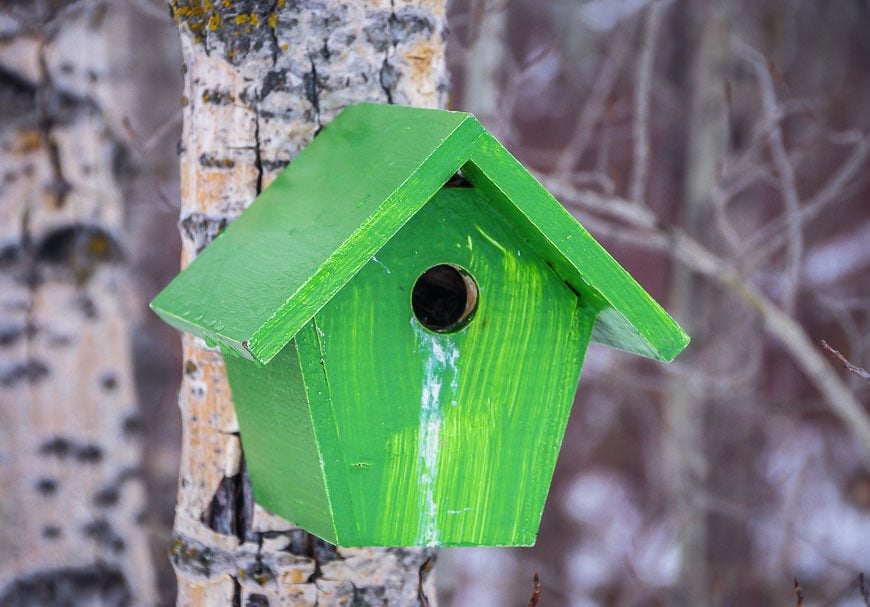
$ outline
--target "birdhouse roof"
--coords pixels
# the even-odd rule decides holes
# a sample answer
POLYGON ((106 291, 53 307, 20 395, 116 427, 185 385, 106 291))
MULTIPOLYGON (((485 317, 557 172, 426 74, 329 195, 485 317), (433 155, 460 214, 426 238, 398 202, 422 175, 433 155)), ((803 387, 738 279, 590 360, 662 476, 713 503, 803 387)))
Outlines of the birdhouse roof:
POLYGON ((598 312, 593 340, 650 358, 671 361, 689 341, 679 326, 507 150, 469 113, 365 103, 346 107, 292 162, 257 199, 150 303, 154 311, 169 324, 264 364, 271 360, 317 312, 407 223, 458 170, 524 234, 524 238, 583 299, 598 312))

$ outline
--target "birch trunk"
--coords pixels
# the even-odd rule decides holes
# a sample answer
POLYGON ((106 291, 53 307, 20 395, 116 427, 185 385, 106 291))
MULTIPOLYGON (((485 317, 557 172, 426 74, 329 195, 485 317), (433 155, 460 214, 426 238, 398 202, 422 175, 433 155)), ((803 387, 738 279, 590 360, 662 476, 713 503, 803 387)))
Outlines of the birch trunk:
MULTIPOLYGON (((444 59, 445 10, 442 0, 367 0, 348 4, 332 0, 218 2, 177 0, 169 3, 182 40, 185 78, 183 138, 180 146, 182 194, 182 265, 186 265, 227 223, 233 220, 343 106, 365 100, 440 108, 445 103, 447 86, 444 59)), ((201 340, 184 337, 184 377, 179 399, 183 426, 183 446, 172 559, 178 577, 179 605, 433 605, 432 551, 412 549, 342 549, 324 543, 254 505, 245 469, 237 424, 221 356, 201 340)))
POLYGON ((53 2, 51 12, 43 13, 38 6, 5 6, 0 12, 0 605, 153 605, 155 600, 152 566, 143 521, 144 499, 137 405, 133 385, 130 338, 132 299, 123 260, 124 244, 120 171, 125 150, 103 111, 117 92, 109 61, 118 54, 113 47, 126 22, 100 2, 66 6, 53 2))

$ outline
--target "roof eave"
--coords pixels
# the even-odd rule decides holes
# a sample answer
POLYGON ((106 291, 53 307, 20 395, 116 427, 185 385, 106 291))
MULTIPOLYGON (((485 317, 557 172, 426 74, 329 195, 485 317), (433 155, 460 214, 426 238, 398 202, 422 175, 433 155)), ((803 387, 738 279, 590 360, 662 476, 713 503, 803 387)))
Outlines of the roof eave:
POLYGON ((689 337, 656 301, 644 290, 543 186, 489 133, 479 138, 462 173, 506 212, 536 235, 544 248, 553 253, 554 261, 562 266, 554 268, 572 287, 589 297, 589 304, 599 314, 592 340, 626 351, 665 362, 673 360, 689 343, 689 337))

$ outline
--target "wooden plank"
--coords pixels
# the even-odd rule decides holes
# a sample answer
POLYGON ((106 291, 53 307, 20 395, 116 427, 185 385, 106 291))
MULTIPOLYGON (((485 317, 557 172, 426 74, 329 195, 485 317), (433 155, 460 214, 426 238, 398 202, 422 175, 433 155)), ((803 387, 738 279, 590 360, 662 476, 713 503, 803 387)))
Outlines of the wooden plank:
POLYGON ((242 443, 256 500, 260 505, 329 541, 335 542, 337 538, 333 523, 332 510, 327 493, 320 453, 316 440, 296 343, 292 341, 269 365, 263 366, 234 355, 224 357, 238 417, 242 443))
POLYGON ((332 501, 339 529, 344 521, 355 521, 356 534, 340 535, 342 545, 529 545, 533 543, 567 420, 594 315, 523 241, 523 237, 472 189, 449 189, 440 192, 317 314, 315 330, 320 342, 336 432, 318 441, 325 460, 339 455, 342 466, 327 473, 332 483, 340 473, 349 488, 348 501, 332 501), (417 276, 438 263, 451 263, 467 269, 478 283, 481 299, 473 319, 459 332, 440 334, 425 330, 414 317, 409 297, 417 276))

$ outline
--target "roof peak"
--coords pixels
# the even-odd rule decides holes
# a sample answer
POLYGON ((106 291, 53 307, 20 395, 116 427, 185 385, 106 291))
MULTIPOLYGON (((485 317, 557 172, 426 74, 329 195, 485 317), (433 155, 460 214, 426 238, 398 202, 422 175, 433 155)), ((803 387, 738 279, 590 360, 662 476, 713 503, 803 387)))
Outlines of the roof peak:
POLYGON ((677 325, 470 113, 367 103, 346 107, 297 157, 235 222, 231 225, 152 301, 154 311, 173 326, 220 344, 222 348, 267 364, 296 334, 458 170, 522 230, 526 230, 570 286, 596 295, 600 312, 594 338, 616 347, 661 360, 671 360, 689 340, 677 325))

